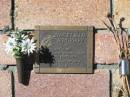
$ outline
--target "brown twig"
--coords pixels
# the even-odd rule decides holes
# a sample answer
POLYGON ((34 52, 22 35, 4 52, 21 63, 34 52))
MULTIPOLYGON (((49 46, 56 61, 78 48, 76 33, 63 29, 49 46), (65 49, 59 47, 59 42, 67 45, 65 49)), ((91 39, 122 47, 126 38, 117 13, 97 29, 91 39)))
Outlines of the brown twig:
POLYGON ((128 78, 129 77, 125 76, 125 80, 128 91, 128 92, 130 96, 130 89, 129 85, 128 78))
POLYGON ((102 21, 107 28, 107 30, 108 28, 110 32, 111 31, 118 46, 118 48, 120 52, 120 58, 128 58, 128 41, 127 36, 128 38, 127 32, 127 30, 126 32, 124 27, 123 29, 122 23, 125 19, 126 18, 121 18, 119 23, 118 26, 120 27, 117 27, 117 25, 114 19, 114 14, 112 17, 109 13, 107 16, 110 24, 109 26, 106 22, 102 21))

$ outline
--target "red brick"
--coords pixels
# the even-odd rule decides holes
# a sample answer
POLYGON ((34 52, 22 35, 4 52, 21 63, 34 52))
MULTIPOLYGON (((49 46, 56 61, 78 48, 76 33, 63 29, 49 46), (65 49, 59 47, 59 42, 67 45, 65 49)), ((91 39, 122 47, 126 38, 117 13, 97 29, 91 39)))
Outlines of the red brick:
POLYGON ((12 90, 11 85, 11 74, 6 71, 0 71, 0 97, 12 97, 12 93, 11 90, 12 92, 11 88, 12 90))
POLYGON ((122 17, 126 18, 125 19, 125 21, 123 23, 124 27, 130 27, 130 0, 115 0, 114 4, 115 2, 115 17, 118 24, 120 19, 122 17))
POLYGON ((0 0, 0 29, 3 29, 4 26, 9 25, 10 25, 11 22, 10 17, 11 1, 12 0, 0 0))
POLYGON ((95 38, 96 42, 95 40, 95 63, 107 64, 118 63, 119 57, 119 52, 118 45, 117 45, 113 36, 111 32, 105 32, 104 30, 103 34, 101 31, 101 33, 97 33, 95 36, 96 40, 95 38))
POLYGON ((74 25, 93 25, 97 27, 102 27, 103 25, 100 19, 105 19, 105 17, 110 10, 110 0, 17 0, 16 5, 17 6, 16 11, 16 26, 20 28, 27 29, 34 29, 35 25, 69 25, 67 26, 74 25))
POLYGON ((16 88, 15 88, 16 93, 16 97, 109 97, 109 72, 106 70, 97 70, 96 69, 95 74, 36 74, 33 72, 32 72, 29 85, 28 86, 24 86, 24 85, 18 83, 17 76, 16 74, 16 85, 15 83, 16 88))

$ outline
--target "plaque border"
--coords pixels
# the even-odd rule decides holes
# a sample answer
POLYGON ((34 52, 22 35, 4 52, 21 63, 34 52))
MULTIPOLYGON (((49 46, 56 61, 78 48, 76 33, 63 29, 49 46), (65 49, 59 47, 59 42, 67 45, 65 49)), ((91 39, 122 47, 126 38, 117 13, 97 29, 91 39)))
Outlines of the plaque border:
POLYGON ((36 47, 37 45, 37 52, 39 49, 39 45, 40 43, 39 34, 42 29, 42 31, 47 30, 51 31, 52 30, 76 30, 83 31, 87 31, 88 34, 87 35, 88 40, 87 41, 87 45, 89 42, 89 45, 87 51, 88 55, 87 53, 87 59, 88 59, 86 64, 86 68, 75 68, 77 67, 73 68, 72 67, 68 68, 55 68, 57 67, 49 68, 41 68, 40 65, 39 60, 39 56, 40 55, 36 54, 36 60, 34 65, 33 66, 35 73, 54 73, 52 74, 59 73, 71 73, 69 74, 74 73, 80 74, 81 73, 85 74, 88 73, 93 73, 94 56, 94 27, 92 26, 36 26, 35 29, 36 27, 34 35, 36 40, 37 40, 36 47))

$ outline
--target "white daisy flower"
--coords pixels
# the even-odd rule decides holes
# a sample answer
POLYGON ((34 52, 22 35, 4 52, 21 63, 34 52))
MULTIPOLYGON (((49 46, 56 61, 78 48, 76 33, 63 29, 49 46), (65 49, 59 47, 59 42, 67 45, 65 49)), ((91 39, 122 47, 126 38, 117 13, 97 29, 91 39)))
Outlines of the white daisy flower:
POLYGON ((36 44, 33 39, 29 39, 33 36, 30 35, 30 32, 24 32, 26 31, 16 29, 16 30, 13 31, 12 29, 9 34, 10 38, 8 40, 5 45, 6 47, 5 51, 8 53, 10 53, 14 56, 22 56, 24 54, 28 54, 29 55, 35 51, 36 49, 36 44))
POLYGON ((6 43, 6 47, 5 51, 8 53, 12 53, 13 51, 13 49, 16 44, 15 38, 11 38, 9 37, 8 41, 6 43))
POLYGON ((22 43, 22 51, 24 54, 28 54, 29 55, 35 51, 36 47, 36 42, 35 44, 33 39, 25 39, 27 40, 23 40, 22 43))

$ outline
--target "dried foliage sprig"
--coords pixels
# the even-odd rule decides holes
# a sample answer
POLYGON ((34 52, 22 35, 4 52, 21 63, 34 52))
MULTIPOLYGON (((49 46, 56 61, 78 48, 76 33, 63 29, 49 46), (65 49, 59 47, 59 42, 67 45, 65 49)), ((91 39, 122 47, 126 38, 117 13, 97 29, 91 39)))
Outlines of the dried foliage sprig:
POLYGON ((122 24, 125 19, 125 18, 122 17, 122 19, 121 17, 118 25, 115 21, 114 15, 112 15, 108 14, 107 16, 109 23, 107 23, 104 21, 102 21, 109 31, 112 32, 113 35, 116 42, 118 46, 118 48, 120 52, 120 53, 119 57, 123 59, 124 58, 128 58, 129 53, 128 50, 128 33, 125 29, 122 24))
MULTIPOLYGON (((125 29, 122 24, 125 19, 126 18, 121 17, 123 18, 120 18, 119 24, 116 24, 114 17, 114 15, 112 15, 108 14, 107 16, 109 23, 109 24, 104 21, 102 21, 109 31, 112 32, 113 35, 116 42, 118 46, 118 48, 120 52, 119 58, 120 57, 122 59, 127 58, 127 60, 129 56, 128 43, 128 33, 125 29)), ((129 97, 130 95, 130 89, 128 83, 127 76, 123 76, 121 77, 123 81, 123 91, 122 91, 124 95, 126 90, 127 93, 129 95, 126 97, 129 97)))

